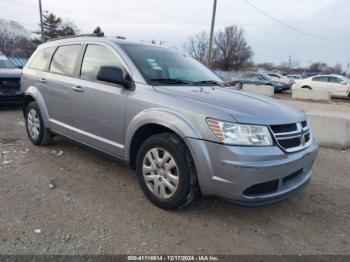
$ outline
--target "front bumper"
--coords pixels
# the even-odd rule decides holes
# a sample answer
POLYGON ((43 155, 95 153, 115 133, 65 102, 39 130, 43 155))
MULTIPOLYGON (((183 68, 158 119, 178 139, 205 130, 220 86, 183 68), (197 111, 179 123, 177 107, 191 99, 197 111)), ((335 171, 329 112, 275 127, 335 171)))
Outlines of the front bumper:
POLYGON ((318 146, 314 141, 308 148, 301 151, 293 153, 286 153, 277 146, 265 147, 247 147, 229 146, 201 140, 191 138, 187 138, 187 142, 193 156, 197 170, 198 179, 201 190, 204 195, 213 195, 224 198, 243 205, 261 205, 275 202, 289 197, 301 190, 309 183, 311 176, 311 169, 317 154, 318 146))
POLYGON ((281 85, 276 86, 278 85, 274 86, 275 93, 276 92, 281 92, 286 91, 291 89, 291 86, 289 85, 283 85, 279 86, 281 85))
POLYGON ((4 93, 0 94, 0 105, 15 104, 19 104, 23 103, 24 97, 23 93, 21 92, 20 92, 13 94, 14 93, 8 94, 4 93))

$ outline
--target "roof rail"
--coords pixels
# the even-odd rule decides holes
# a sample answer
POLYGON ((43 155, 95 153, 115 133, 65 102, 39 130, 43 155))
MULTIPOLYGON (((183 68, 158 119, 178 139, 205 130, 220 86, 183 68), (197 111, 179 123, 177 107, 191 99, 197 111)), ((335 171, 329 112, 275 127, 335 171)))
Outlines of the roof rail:
POLYGON ((104 33, 94 33, 92 34, 87 34, 73 35, 63 36, 55 38, 49 39, 45 42, 49 42, 58 40, 74 38, 83 37, 104 37, 104 33))

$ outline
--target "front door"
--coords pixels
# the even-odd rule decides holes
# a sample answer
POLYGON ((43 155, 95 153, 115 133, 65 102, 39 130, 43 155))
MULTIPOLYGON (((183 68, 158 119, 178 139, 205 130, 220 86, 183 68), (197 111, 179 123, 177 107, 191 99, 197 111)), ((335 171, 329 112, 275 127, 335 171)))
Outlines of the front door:
POLYGON ((77 128, 76 133, 76 138, 80 141, 95 147, 106 152, 119 156, 123 156, 124 144, 125 112, 127 95, 132 92, 119 85, 98 81, 96 77, 101 66, 112 66, 121 68, 126 75, 127 73, 119 58, 115 50, 108 46, 100 44, 87 44, 78 75, 80 76, 75 80, 75 85, 71 91, 70 98, 73 105, 72 117, 74 118, 74 127, 77 128))

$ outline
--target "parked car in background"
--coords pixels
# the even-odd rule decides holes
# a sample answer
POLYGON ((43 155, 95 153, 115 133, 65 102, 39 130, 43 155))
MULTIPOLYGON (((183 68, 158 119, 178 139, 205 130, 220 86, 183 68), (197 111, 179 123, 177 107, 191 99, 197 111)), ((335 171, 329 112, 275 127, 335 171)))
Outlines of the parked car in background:
POLYGON ((226 85, 216 74, 194 59, 175 50, 149 45, 99 37, 74 37, 48 42, 39 46, 23 70, 22 87, 25 93, 24 113, 28 137, 34 145, 46 145, 52 142, 52 134, 59 134, 125 161, 135 168, 140 185, 147 198, 157 206, 166 209, 175 209, 190 204, 199 192, 205 195, 215 195, 243 205, 261 205, 286 199, 306 187, 311 177, 311 171, 317 152, 318 147, 314 140, 304 112, 274 99, 238 91, 226 85))
POLYGON ((0 54, 0 105, 21 103, 23 100, 23 94, 20 87, 20 79, 22 70, 16 68, 12 62, 10 62, 8 58, 4 55, 0 54))
POLYGON ((291 80, 296 81, 294 80, 299 80, 303 79, 301 75, 287 75, 287 77, 291 80))
POLYGON ((268 75, 273 79, 276 81, 280 82, 284 84, 289 85, 290 88, 291 86, 294 82, 294 81, 290 79, 286 76, 284 76, 278 73, 272 72, 268 73, 265 73, 268 75))
POLYGON ((282 92, 290 89, 290 85, 277 81, 273 79, 268 75, 264 73, 261 73, 251 72, 249 73, 245 73, 243 74, 238 78, 232 81, 230 84, 238 89, 241 89, 243 85, 244 84, 265 85, 269 85, 274 87, 274 91, 277 92, 282 92))
POLYGON ((296 80, 296 81, 292 88, 295 89, 300 88, 304 88, 312 90, 330 91, 328 92, 330 92, 332 96, 350 96, 350 79, 340 75, 319 75, 300 80, 296 80))

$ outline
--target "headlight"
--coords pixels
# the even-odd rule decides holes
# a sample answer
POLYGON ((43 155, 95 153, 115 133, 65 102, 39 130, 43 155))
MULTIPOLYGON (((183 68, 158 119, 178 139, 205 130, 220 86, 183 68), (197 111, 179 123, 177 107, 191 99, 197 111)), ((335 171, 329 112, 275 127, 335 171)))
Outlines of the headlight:
POLYGON ((234 145, 262 146, 274 145, 269 131, 266 126, 261 126, 241 124, 225 122, 220 121, 213 119, 207 119, 207 122, 210 128, 218 139, 225 144, 234 145))

